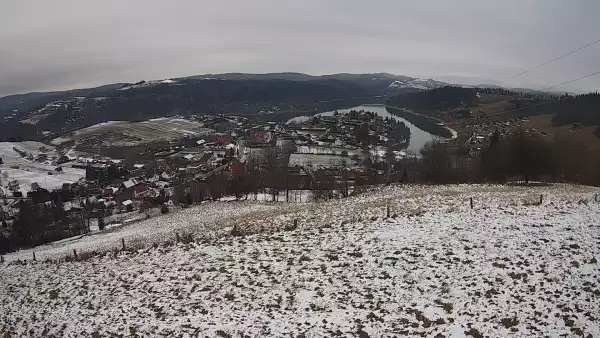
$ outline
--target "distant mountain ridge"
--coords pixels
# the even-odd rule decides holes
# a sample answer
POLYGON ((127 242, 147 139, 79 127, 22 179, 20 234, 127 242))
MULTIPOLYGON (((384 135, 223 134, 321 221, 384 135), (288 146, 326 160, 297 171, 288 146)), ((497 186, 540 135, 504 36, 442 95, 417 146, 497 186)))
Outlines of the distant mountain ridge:
POLYGON ((0 113, 0 140, 40 140, 50 136, 54 137, 95 124, 112 120, 137 121, 169 116, 184 116, 200 114, 233 114, 254 117, 261 111, 285 111, 290 112, 321 110, 328 103, 360 98, 380 100, 382 95, 380 90, 388 88, 389 80, 373 81, 361 85, 361 81, 340 80, 333 78, 321 78, 297 81, 282 79, 277 75, 270 79, 264 76, 260 80, 244 75, 239 79, 225 79, 215 80, 215 76, 146 81, 142 81, 132 84, 119 84, 103 89, 87 89, 53 93, 49 94, 39 93, 12 96, 0 99, 3 109, 0 113))
MULTIPOLYGON (((135 119, 176 114, 211 113, 233 113, 252 114, 252 112, 277 107, 284 109, 316 109, 319 102, 336 102, 344 100, 370 97, 378 100, 393 96, 420 92, 450 86, 449 83, 432 79, 424 79, 387 73, 369 73, 361 74, 341 73, 325 75, 315 75, 293 72, 259 74, 239 73, 205 74, 169 79, 141 81, 134 83, 117 83, 91 88, 46 92, 40 92, 12 95, 0 98, 0 123, 2 118, 13 121, 19 121, 35 116, 36 112, 42 112, 44 107, 49 104, 60 103, 66 106, 60 109, 61 115, 53 114, 53 118, 40 124, 26 134, 38 132, 40 127, 54 132, 62 124, 60 115, 69 120, 80 119, 82 124, 87 124, 91 121, 102 121, 108 116, 125 119, 135 119), (51 121, 55 122, 51 129, 47 124, 51 121), (80 102, 64 103, 76 99, 80 102), (93 98, 102 98, 97 103, 93 98)), ((462 87, 478 88, 480 86, 467 86, 462 87)))
POLYGON ((396 80, 389 85, 393 88, 404 89, 410 89, 427 90, 439 88, 450 85, 444 82, 438 81, 431 79, 411 78, 407 80, 396 80))
POLYGON ((286 72, 281 73, 252 74, 244 73, 205 74, 183 78, 186 79, 196 79, 243 80, 272 80, 276 79, 280 80, 297 81, 328 81, 326 80, 353 82, 367 89, 375 89, 385 92, 389 89, 402 90, 408 89, 423 90, 436 88, 449 84, 431 79, 420 79, 402 75, 398 75, 387 73, 366 73, 362 74, 340 73, 325 75, 311 75, 302 73, 286 72))
POLYGON ((96 96, 120 88, 126 84, 122 83, 116 83, 90 88, 76 89, 61 91, 39 92, 34 92, 22 94, 17 94, 1 97, 0 98, 0 116, 3 116, 2 112, 9 112, 15 110, 22 112, 36 107, 45 105, 50 102, 60 100, 65 100, 81 96, 96 96))
POLYGON ((346 82, 362 88, 366 94, 395 94, 399 91, 429 89, 438 87, 445 83, 429 79, 425 80, 406 76, 387 73, 371 73, 361 74, 341 73, 325 75, 314 75, 292 72, 284 72, 280 73, 268 73, 262 74, 240 73, 207 74, 162 80, 142 81, 134 83, 116 83, 91 88, 75 89, 62 91, 34 92, 23 94, 18 94, 0 97, 0 117, 14 112, 21 113, 35 108, 39 108, 53 101, 68 100, 77 97, 89 97, 106 95, 119 89, 139 88, 169 84, 180 82, 189 83, 193 81, 216 80, 255 81, 263 81, 282 80, 300 82, 334 84, 338 82, 346 82))
MULTIPOLYGON (((255 80, 260 81, 277 80, 300 81, 336 80, 340 81, 361 82, 363 86, 380 88, 425 90, 438 88, 448 85, 460 85, 466 87, 487 88, 504 88, 522 92, 541 93, 543 91, 527 88, 514 88, 496 85, 492 81, 488 84, 466 84, 460 81, 453 82, 442 77, 442 80, 424 79, 387 73, 365 73, 361 74, 341 73, 322 75, 313 75, 295 72, 280 72, 276 73, 228 73, 195 75, 171 79, 176 80, 255 80)), ((134 85, 134 83, 114 83, 91 88, 74 89, 62 91, 34 92, 22 94, 17 94, 0 97, 0 112, 19 108, 19 104, 32 100, 37 106, 56 100, 66 99, 79 96, 87 96, 98 95, 124 87, 134 85)), ((166 80, 154 80, 152 81, 141 81, 137 83, 145 82, 157 84, 162 84, 166 80)))

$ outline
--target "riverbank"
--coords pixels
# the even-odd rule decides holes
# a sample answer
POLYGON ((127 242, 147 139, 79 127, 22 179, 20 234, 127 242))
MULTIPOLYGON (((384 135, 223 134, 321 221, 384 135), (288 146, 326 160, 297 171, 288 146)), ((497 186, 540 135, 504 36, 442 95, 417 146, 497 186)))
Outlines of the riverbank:
POLYGON ((457 132, 453 129, 447 126, 442 122, 434 118, 419 114, 403 108, 393 106, 385 105, 386 110, 391 114, 401 117, 405 119, 416 126, 416 127, 436 136, 443 137, 449 139, 455 139, 457 136, 457 132))
POLYGON ((451 138, 456 134, 452 131, 445 135, 443 134, 437 134, 444 132, 436 130, 437 133, 430 132, 420 127, 398 114, 393 113, 387 110, 386 104, 370 103, 343 109, 338 108, 330 111, 318 113, 313 115, 301 116, 289 119, 286 123, 301 123, 307 121, 315 116, 331 116, 336 112, 342 114, 346 114, 352 111, 369 111, 383 118, 390 118, 403 123, 410 129, 411 133, 407 150, 413 153, 418 154, 423 146, 428 142, 435 140, 436 137, 442 137, 451 138))

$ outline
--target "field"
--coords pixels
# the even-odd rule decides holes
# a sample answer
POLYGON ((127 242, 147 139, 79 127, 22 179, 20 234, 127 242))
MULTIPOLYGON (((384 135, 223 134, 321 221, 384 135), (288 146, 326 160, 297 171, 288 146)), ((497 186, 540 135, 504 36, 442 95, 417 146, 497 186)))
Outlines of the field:
POLYGON ((400 336, 463 337, 600 336, 599 304, 600 212, 594 199, 597 189, 563 184, 536 188, 476 185, 430 187, 418 186, 379 188, 347 199, 325 203, 294 204, 245 202, 209 203, 103 233, 36 249, 38 262, 31 262, 31 250, 4 257, 12 263, 0 265, 0 329, 18 336, 100 336, 121 335, 194 337, 199 336, 244 337, 393 337, 400 336), (105 251, 120 248, 122 238, 136 248, 123 251, 116 250, 77 261, 43 262, 47 258, 58 258, 71 253, 72 249, 105 251), (175 233, 193 232, 195 240, 188 244, 164 244, 175 240, 175 233), (254 233, 239 238, 227 235, 235 224, 236 231, 254 233), (298 229, 289 228, 297 218, 298 229), (386 214, 386 205, 390 206, 390 218, 386 214), (468 205, 472 196, 475 208, 468 205))
POLYGON ((19 182, 21 192, 28 192, 31 188, 31 184, 35 182, 41 187, 50 190, 62 187, 63 183, 74 183, 85 176, 85 170, 70 168, 68 165, 62 166, 62 172, 55 172, 56 165, 52 165, 52 160, 58 156, 54 147, 37 142, 26 141, 24 142, 0 142, 0 156, 3 160, 4 164, 0 166, 0 186, 7 187, 10 181, 16 180, 19 182), (40 162, 21 157, 14 147, 35 157, 39 154, 46 154, 48 158, 47 160, 40 162), (47 174, 51 171, 52 175, 47 174))
POLYGON ((202 123, 178 118, 158 118, 141 122, 113 121, 102 123, 82 129, 76 131, 70 135, 57 138, 51 141, 52 144, 59 145, 73 141, 88 147, 104 147, 131 146, 153 142, 161 140, 173 140, 182 138, 186 136, 196 137, 209 134, 212 130, 202 127, 202 123))
POLYGON ((348 157, 338 155, 320 154, 301 154, 295 153, 290 155, 289 166, 311 166, 316 169, 323 167, 333 167, 341 165, 342 163, 346 166, 356 165, 356 161, 353 160, 348 157))
POLYGON ((543 116, 532 116, 527 118, 529 119, 522 124, 527 128, 534 128, 540 131, 548 133, 548 138, 553 138, 556 133, 571 137, 574 142, 578 142, 586 145, 590 150, 600 150, 600 138, 593 134, 598 127, 594 126, 582 127, 578 129, 573 129, 573 125, 557 126, 552 125, 552 119, 554 115, 545 115, 543 116))
POLYGON ((486 134, 494 131, 495 127, 492 123, 508 122, 511 128, 515 128, 521 126, 528 129, 532 128, 544 133, 547 140, 552 140, 556 134, 559 134, 571 138, 573 142, 583 144, 591 150, 600 150, 600 138, 594 134, 599 126, 584 126, 580 128, 573 128, 573 125, 556 126, 551 122, 555 115, 538 115, 524 116, 518 115, 523 111, 515 110, 511 102, 504 97, 500 96, 489 97, 484 102, 470 108, 472 113, 472 119, 458 119, 452 118, 444 120, 446 124, 466 136, 470 135, 471 130, 469 126, 482 123, 482 118, 485 123, 489 124, 487 128, 484 128, 486 134))
POLYGON ((40 187, 49 190, 57 189, 62 187, 64 183, 74 184, 81 178, 85 177, 85 170, 64 167, 62 173, 57 173, 53 171, 53 167, 47 169, 45 172, 43 168, 36 167, 36 169, 18 169, 2 168, 2 175, 6 174, 7 175, 2 177, 3 182, 1 183, 5 186, 11 181, 16 180, 19 182, 21 191, 26 192, 30 190, 32 183, 38 183, 40 187), (53 175, 48 175, 48 172, 53 172, 53 175))
POLYGON ((23 152, 35 154, 40 153, 40 148, 45 148, 45 152, 49 154, 54 154, 54 147, 44 144, 40 142, 30 141, 25 141, 23 142, 0 142, 0 155, 3 159, 5 164, 10 164, 20 162, 22 158, 18 152, 13 149, 16 148, 23 152))

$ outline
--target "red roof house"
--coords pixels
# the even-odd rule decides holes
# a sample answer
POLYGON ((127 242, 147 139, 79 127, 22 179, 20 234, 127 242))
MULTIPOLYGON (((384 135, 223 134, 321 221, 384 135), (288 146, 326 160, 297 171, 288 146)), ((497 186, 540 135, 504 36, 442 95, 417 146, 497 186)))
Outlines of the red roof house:
POLYGON ((148 196, 149 192, 149 191, 146 185, 144 184, 140 184, 134 187, 134 193, 133 195, 135 199, 136 199, 142 198, 148 196))

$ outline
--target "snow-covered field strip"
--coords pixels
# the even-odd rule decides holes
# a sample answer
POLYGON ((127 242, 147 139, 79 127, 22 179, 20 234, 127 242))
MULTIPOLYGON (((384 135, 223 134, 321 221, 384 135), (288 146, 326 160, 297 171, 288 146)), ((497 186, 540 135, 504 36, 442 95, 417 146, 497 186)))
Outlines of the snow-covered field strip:
POLYGON ((140 138, 145 142, 155 141, 160 139, 167 140, 179 138, 189 135, 198 136, 212 132, 212 130, 203 127, 200 122, 176 118, 159 118, 140 122, 112 121, 98 124, 78 130, 69 135, 63 136, 55 139, 50 143, 58 145, 71 140, 78 141, 96 135, 108 132, 116 132, 140 138))
POLYGON ((209 203, 148 219, 110 230, 85 236, 77 236, 76 239, 58 244, 52 243, 6 255, 5 260, 32 259, 32 251, 36 252, 36 258, 40 260, 62 258, 73 254, 74 249, 80 253, 99 251, 110 251, 121 247, 122 240, 126 241, 126 247, 133 248, 140 248, 175 240, 176 232, 181 235, 188 234, 194 234, 200 238, 209 238, 228 231, 231 227, 233 222, 240 222, 258 212, 264 212, 274 209, 274 206, 252 203, 209 203))
POLYGON ((22 191, 31 191, 31 183, 38 183, 41 188, 52 190, 62 188, 64 183, 74 184, 81 178, 85 177, 85 170, 65 167, 62 172, 58 173, 54 172, 55 167, 47 166, 47 168, 29 168, 28 170, 7 168, 2 168, 1 171, 7 175, 5 180, 2 183, 6 186, 10 181, 17 180, 19 183, 22 191), (52 172, 54 175, 48 175, 48 172, 52 172))
MULTIPOLYGON (((223 236, 186 245, 148 247, 132 252, 109 253, 83 261, 55 263, 34 262, 5 264, 0 267, 0 324, 17 336, 89 336, 93 333, 150 336, 290 336, 323 337, 340 336, 383 337, 398 336, 507 337, 600 335, 600 266, 600 203, 594 202, 595 188, 555 184, 551 187, 531 188, 487 186, 399 187, 382 188, 349 199, 327 203, 301 204, 212 203, 162 217, 168 229, 191 227, 202 233, 226 219, 253 231, 263 228, 264 232, 244 237, 223 236), (292 231, 275 231, 289 224, 299 218, 299 228, 292 231), (384 218, 387 202, 395 216, 384 218), (544 194, 544 205, 529 205, 544 194), (469 208, 469 198, 474 197, 475 210, 469 208)), ((160 224, 150 219, 130 227, 142 226, 146 232, 160 232, 160 224)), ((115 240, 129 231, 126 226, 113 233, 115 240)))
POLYGON ((67 165, 62 165, 62 172, 55 172, 56 165, 51 165, 49 161, 42 163, 26 159, 20 156, 13 148, 16 148, 31 154, 35 156, 40 153, 40 148, 46 148, 45 152, 49 157, 56 156, 55 148, 39 142, 27 141, 22 142, 0 142, 0 156, 5 163, 0 167, 1 174, 0 179, 2 186, 7 187, 9 183, 14 180, 19 181, 21 192, 28 192, 31 188, 31 183, 38 183, 40 187, 50 190, 60 188, 66 183, 74 183, 85 176, 85 169, 80 169, 72 168, 67 165), (48 174, 51 171, 52 175, 48 174))
POLYGON ((14 148, 31 153, 38 153, 40 148, 43 147, 51 151, 55 148, 40 142, 30 141, 24 141, 22 142, 0 142, 0 156, 4 158, 5 163, 10 163, 10 160, 15 159, 21 159, 21 157, 14 149, 14 148))

